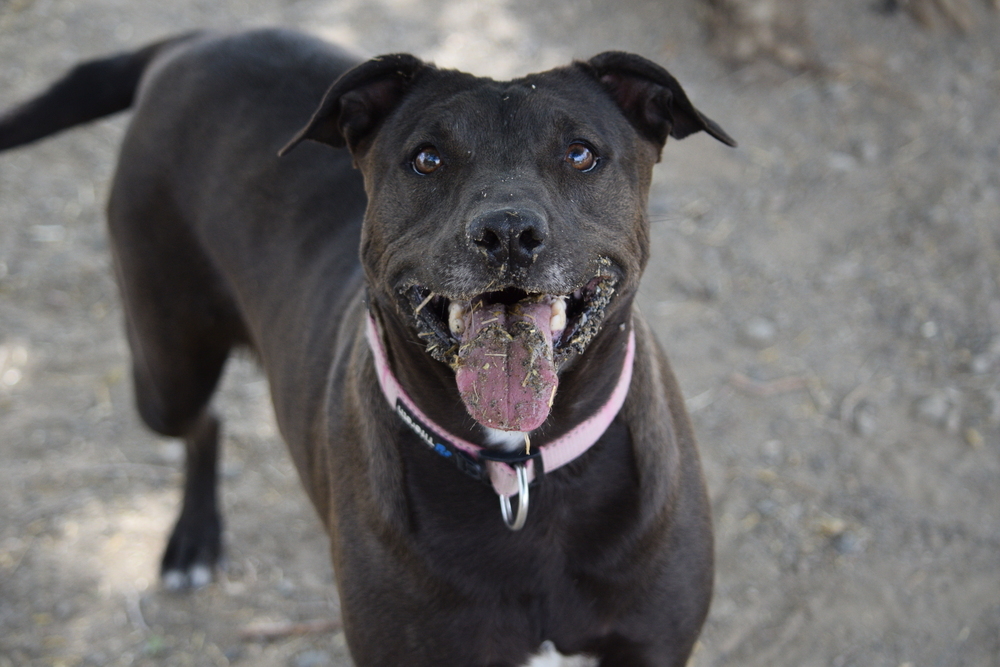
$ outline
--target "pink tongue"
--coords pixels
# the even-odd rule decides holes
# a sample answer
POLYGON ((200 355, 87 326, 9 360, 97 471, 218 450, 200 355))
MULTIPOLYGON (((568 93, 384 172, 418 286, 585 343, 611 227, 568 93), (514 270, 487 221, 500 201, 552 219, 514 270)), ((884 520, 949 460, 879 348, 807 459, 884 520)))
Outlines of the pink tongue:
POLYGON ((544 303, 518 304, 510 306, 495 304, 474 308, 459 350, 456 378, 458 389, 469 414, 482 425, 503 430, 528 432, 540 426, 548 416, 558 382, 553 357, 553 345, 550 327, 551 305, 544 303))

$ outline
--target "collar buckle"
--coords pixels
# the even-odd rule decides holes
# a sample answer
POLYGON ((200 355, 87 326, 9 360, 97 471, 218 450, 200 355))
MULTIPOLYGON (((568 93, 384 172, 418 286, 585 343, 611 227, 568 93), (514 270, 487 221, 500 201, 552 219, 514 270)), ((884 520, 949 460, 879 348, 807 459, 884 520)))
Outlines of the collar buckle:
POLYGON ((520 449, 510 452, 499 450, 483 448, 478 453, 478 459, 506 464, 518 471, 518 467, 525 469, 528 461, 533 461, 534 479, 531 484, 539 483, 545 475, 544 461, 541 447, 534 446, 532 452, 528 454, 523 453, 520 449))

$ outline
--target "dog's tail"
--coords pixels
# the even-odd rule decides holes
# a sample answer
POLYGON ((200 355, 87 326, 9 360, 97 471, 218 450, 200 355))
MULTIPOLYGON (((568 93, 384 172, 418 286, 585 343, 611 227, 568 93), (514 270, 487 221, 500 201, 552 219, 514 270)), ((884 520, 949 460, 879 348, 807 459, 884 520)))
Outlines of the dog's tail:
POLYGON ((131 106, 144 71, 157 55, 173 46, 196 37, 200 33, 192 32, 161 41, 132 52, 123 53, 82 63, 75 67, 42 94, 0 114, 0 151, 22 145, 67 129, 126 109, 131 106))

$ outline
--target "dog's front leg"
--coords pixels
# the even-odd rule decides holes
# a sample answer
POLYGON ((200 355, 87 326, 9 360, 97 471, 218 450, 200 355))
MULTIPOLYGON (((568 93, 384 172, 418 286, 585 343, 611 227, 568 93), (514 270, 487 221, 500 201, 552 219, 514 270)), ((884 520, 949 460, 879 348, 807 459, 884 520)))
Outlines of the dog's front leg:
POLYGON ((213 568, 221 556, 221 540, 222 524, 217 502, 217 471, 219 424, 217 418, 206 411, 191 432, 185 436, 186 462, 186 476, 182 510, 169 540, 161 565, 163 585, 172 591, 189 587, 196 588, 206 585, 211 581, 213 568))

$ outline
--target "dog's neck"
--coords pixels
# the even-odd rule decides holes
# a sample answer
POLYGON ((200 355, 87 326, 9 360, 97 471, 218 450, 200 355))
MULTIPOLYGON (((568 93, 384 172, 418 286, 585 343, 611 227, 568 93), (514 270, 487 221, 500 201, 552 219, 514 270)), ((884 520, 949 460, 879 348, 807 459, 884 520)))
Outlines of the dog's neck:
MULTIPOLYGON (((491 450, 455 435, 433 421, 418 407, 393 374, 375 317, 369 313, 366 324, 366 332, 380 386, 391 407, 428 447, 443 457, 451 459, 465 472, 476 476, 475 465, 482 466, 483 478, 488 478, 498 495, 509 496, 516 494, 518 488, 514 468, 491 450)), ((635 344, 634 332, 629 327, 621 371, 607 400, 597 410, 559 437, 535 448, 535 454, 510 459, 527 465, 530 460, 529 479, 567 464, 580 456, 597 442, 620 411, 628 392, 633 368, 635 344), (542 469, 535 469, 539 460, 542 469)), ((487 435, 488 444, 501 445, 507 450, 513 449, 511 438, 516 437, 524 444, 524 433, 516 436, 501 435, 507 432, 498 431, 487 435)))

